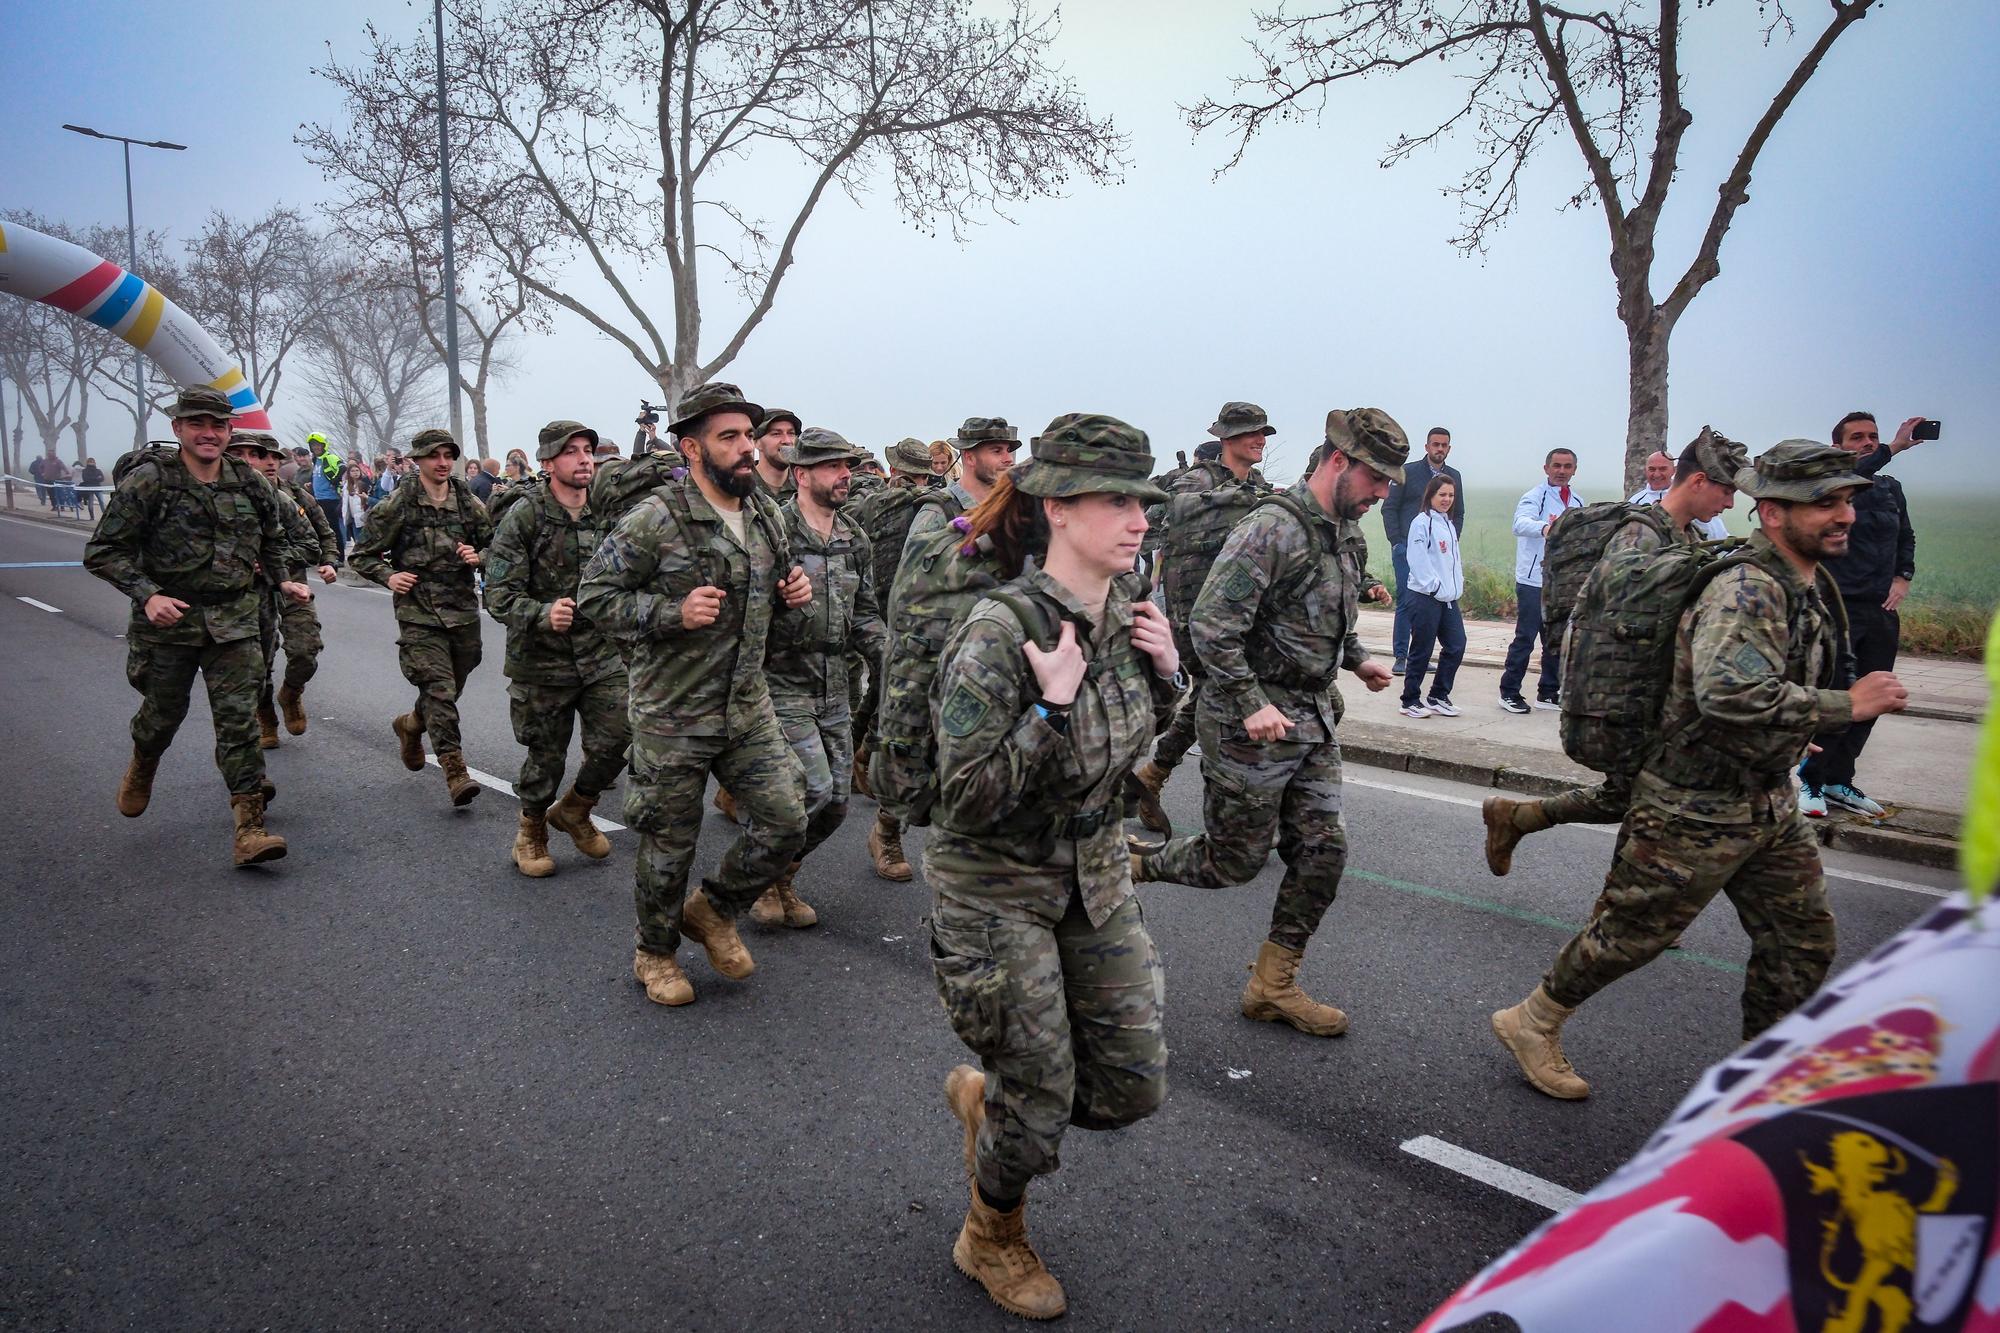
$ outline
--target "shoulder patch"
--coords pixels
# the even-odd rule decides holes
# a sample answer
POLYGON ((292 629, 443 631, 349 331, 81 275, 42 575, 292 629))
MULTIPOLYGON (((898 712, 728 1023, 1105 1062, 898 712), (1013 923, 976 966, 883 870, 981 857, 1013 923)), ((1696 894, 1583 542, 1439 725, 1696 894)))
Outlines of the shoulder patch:
POLYGON ((1231 601, 1242 601, 1248 599, 1255 591, 1255 583, 1249 571, 1241 561, 1233 562, 1219 590, 1223 597, 1231 601))
POLYGON ((989 706, 986 700, 964 683, 960 683, 953 690, 941 710, 940 720, 945 733, 955 738, 963 738, 975 732, 988 712, 989 706))
POLYGON ((1761 677, 1775 674, 1779 668, 1753 643, 1743 642, 1730 659, 1731 666, 1743 677, 1761 677))

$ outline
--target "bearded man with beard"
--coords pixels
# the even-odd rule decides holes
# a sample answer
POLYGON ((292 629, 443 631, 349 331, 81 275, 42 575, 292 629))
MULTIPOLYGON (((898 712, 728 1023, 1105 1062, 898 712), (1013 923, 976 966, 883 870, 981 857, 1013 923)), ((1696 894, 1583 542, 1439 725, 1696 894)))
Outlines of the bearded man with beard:
POLYGON ((1751 1040, 1816 992, 1836 955, 1835 923, 1826 895, 1818 842, 1802 814, 1793 775, 1816 733, 1834 732, 1907 706, 1907 692, 1889 671, 1871 672, 1846 689, 1835 688, 1842 650, 1839 591, 1820 562, 1844 554, 1855 519, 1854 496, 1873 483, 1855 472, 1855 455, 1814 441, 1780 442, 1737 475, 1736 486, 1754 499, 1759 528, 1749 543, 1750 561, 1727 565, 1701 588, 1679 620, 1673 672, 1661 714, 1662 741, 1639 771, 1605 885, 1587 926, 1563 948, 1537 988, 1522 1003, 1492 1015, 1492 1029, 1536 1089, 1563 1100, 1586 1097, 1590 1088, 1561 1053, 1560 1027, 1586 999, 1668 948, 1717 893, 1726 894, 1752 940, 1741 1003, 1743 1040, 1751 1040))
POLYGON ((675 956, 683 934, 703 947, 712 968, 732 980, 746 978, 755 967, 733 921, 784 874, 804 842, 807 820, 801 774, 777 721, 764 660, 773 615, 811 602, 812 584, 794 561, 779 508, 756 491, 754 428, 764 413, 733 384, 713 382, 693 390, 677 407, 670 428, 681 444, 688 475, 658 488, 621 520, 584 569, 575 611, 590 624, 630 642, 631 773, 625 820, 640 836, 636 875, 637 944, 633 975, 657 1004, 686 1005, 696 997, 675 956), (689 895, 687 883, 699 829, 701 794, 711 772, 735 794, 749 824, 726 851, 715 876, 689 895))
POLYGON ((1285 867, 1271 922, 1240 1003, 1243 1014, 1254 1020, 1283 1022, 1312 1036, 1338 1037, 1349 1025, 1341 1009, 1312 1000, 1296 983, 1307 944, 1334 898, 1347 860, 1341 806, 1341 754, 1335 731, 1343 709, 1333 680, 1344 666, 1373 692, 1391 684, 1389 667, 1369 657, 1356 632, 1357 605, 1364 586, 1367 553, 1357 522, 1402 476, 1410 448, 1404 430, 1379 408, 1329 412, 1324 443, 1305 479, 1266 498, 1231 530, 1189 614, 1190 638, 1207 676, 1196 719, 1205 787, 1204 832, 1133 857, 1133 878, 1218 888, 1246 883, 1261 871, 1274 845, 1285 867))

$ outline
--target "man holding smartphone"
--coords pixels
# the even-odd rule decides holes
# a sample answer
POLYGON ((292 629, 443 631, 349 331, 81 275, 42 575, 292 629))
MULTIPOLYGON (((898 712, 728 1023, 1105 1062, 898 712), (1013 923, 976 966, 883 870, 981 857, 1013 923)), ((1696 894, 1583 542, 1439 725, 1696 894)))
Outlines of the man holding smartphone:
MULTIPOLYGON (((1832 430, 1832 444, 1859 457, 1854 470, 1875 482, 1854 496, 1855 519, 1846 554, 1823 561, 1840 590, 1846 609, 1855 677, 1894 669, 1900 641, 1899 608, 1914 577, 1914 536, 1901 484, 1880 471, 1893 456, 1939 434, 1936 422, 1917 416, 1905 421, 1888 444, 1882 442, 1875 416, 1858 410, 1844 415, 1832 430)), ((1873 818, 1885 814, 1883 806, 1862 792, 1855 782, 1858 760, 1872 730, 1873 721, 1857 723, 1843 732, 1815 737, 1819 752, 1809 756, 1801 770, 1801 810, 1810 817, 1825 817, 1830 806, 1873 818)))

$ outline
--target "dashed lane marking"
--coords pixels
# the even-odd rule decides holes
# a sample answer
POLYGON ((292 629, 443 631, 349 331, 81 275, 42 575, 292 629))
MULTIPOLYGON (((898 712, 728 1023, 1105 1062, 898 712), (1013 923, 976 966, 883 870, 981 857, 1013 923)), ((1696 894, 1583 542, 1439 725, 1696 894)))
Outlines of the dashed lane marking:
POLYGON ((32 562, 0 562, 0 569, 76 568, 82 568, 83 561, 34 561, 32 562))
POLYGON ((1555 1212, 1560 1212, 1576 1204, 1582 1196, 1575 1192, 1503 1163, 1429 1135, 1424 1135, 1403 1142, 1400 1147, 1402 1151, 1555 1212))
MULTIPOLYGON (((490 788, 510 797, 516 795, 512 784, 496 776, 468 766, 467 774, 481 785, 490 788)), ((592 822, 599 830, 607 833, 623 831, 625 826, 593 814, 592 822)), ((426 761, 430 766, 439 767, 435 755, 426 755, 426 761)))
POLYGON ((62 614, 62 609, 30 597, 20 595, 17 600, 49 613, 62 614))

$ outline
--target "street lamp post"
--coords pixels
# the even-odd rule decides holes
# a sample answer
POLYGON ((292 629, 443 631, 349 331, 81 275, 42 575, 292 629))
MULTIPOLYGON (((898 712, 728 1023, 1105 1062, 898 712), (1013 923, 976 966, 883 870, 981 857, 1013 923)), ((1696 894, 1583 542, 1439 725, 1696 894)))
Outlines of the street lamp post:
MULTIPOLYGON (((65 123, 63 129, 90 137, 118 142, 123 146, 125 184, 128 218, 128 271, 137 276, 136 236, 131 169, 131 147, 135 145, 164 150, 184 151, 187 146, 165 141, 149 141, 104 133, 94 129, 65 123)), ((133 357, 135 398, 135 448, 144 449, 146 442, 146 377, 143 355, 135 347, 133 357)))
POLYGON ((445 316, 445 333, 450 429, 462 453, 467 448, 462 427, 461 388, 458 342, 457 296, 450 177, 447 94, 442 0, 434 0, 435 43, 442 212, 442 250, 445 316))

